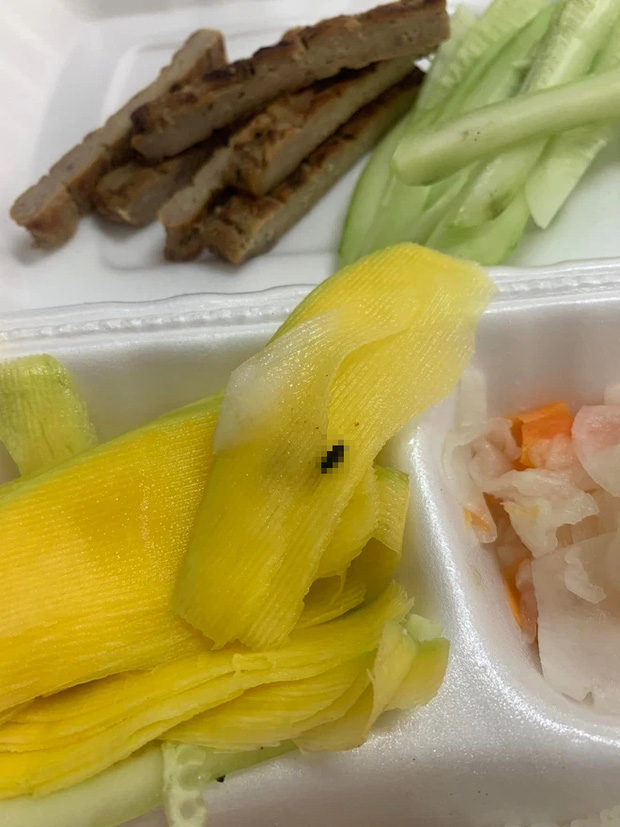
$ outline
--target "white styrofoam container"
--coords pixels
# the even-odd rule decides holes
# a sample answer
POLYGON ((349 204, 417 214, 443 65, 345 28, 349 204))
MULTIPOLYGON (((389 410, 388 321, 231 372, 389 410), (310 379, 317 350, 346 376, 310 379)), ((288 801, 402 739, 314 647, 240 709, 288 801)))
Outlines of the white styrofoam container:
MULTIPOLYGON (((288 284, 315 284, 334 270, 336 248, 348 200, 362 164, 350 172, 268 253, 237 269, 206 255, 201 261, 176 265, 163 259, 163 231, 157 224, 137 232, 90 217, 82 221, 74 241, 52 253, 31 249, 29 235, 9 221, 8 210, 15 197, 47 170, 53 162, 154 77, 158 70, 192 31, 203 26, 220 28, 225 34, 231 59, 248 56, 258 47, 276 41, 285 29, 339 13, 355 12, 374 6, 377 0, 109 0, 1 0, 0 15, 0 100, 4 117, 0 141, 3 177, 0 189, 0 312, 96 301, 135 301, 201 292, 234 293, 288 284)), ((617 216, 620 212, 620 137, 600 156, 552 227, 544 232, 531 228, 510 263, 520 266, 550 264, 572 259, 620 256, 617 216)), ((476 11, 483 9, 489 0, 463 0, 476 11)))
MULTIPOLYGON (((336 244, 346 204, 359 170, 352 171, 270 253, 237 270, 209 258, 183 266, 166 263, 161 256, 162 236, 157 226, 134 232, 85 218, 73 243, 51 254, 30 250, 27 235, 8 221, 7 211, 15 196, 154 75, 192 30, 206 25, 223 29, 232 59, 246 56, 290 26, 373 6, 374 0, 106 0, 4 0, 0 5, 0 98, 5 116, 0 141, 3 175, 0 191, 0 359, 38 351, 53 353, 74 371, 103 440, 222 386, 232 368, 258 349, 307 289, 334 270, 336 244)), ((214 827, 285 827, 405 825, 420 827, 495 827, 509 822, 564 821, 620 803, 620 720, 604 718, 554 693, 544 682, 534 653, 522 643, 508 609, 493 558, 468 535, 439 471, 439 456, 453 408, 449 399, 390 444, 391 460, 412 474, 414 499, 402 574, 420 609, 441 620, 453 644, 449 671, 438 697, 423 711, 384 718, 366 746, 346 754, 285 757, 212 786, 207 792, 214 827)), ((545 234, 531 228, 508 267, 492 271, 503 290, 481 323, 476 360, 488 373, 492 411, 503 413, 558 398, 596 402, 607 382, 620 378, 620 259, 595 262, 595 258, 620 256, 620 140, 616 140, 594 165, 559 218, 545 234), (585 260, 565 267, 536 269, 570 259, 585 260)), ((136 820, 135 827, 163 827, 162 813, 136 820)), ((0 480, 14 472, 0 445, 0 480)), ((477 11, 488 0, 466 0, 477 11)))
MULTIPOLYGON (((418 609, 441 621, 452 644, 449 670, 438 696, 425 708, 410 714, 392 714, 382 719, 366 745, 349 753, 287 756, 207 788, 212 827, 290 827, 373 827, 381 825, 432 827, 493 827, 577 818, 620 803, 620 719, 600 716, 556 693, 544 682, 535 652, 523 643, 509 610, 493 556, 475 542, 443 481, 439 460, 444 437, 451 424, 453 400, 447 400, 402 433, 386 448, 388 461, 411 473, 413 494, 401 578, 416 599, 418 609)), ((106 304, 0 316, 0 359, 41 351, 55 354, 74 372, 103 440, 158 414, 223 387, 230 370, 260 347, 308 288, 290 287, 244 296, 179 298, 142 304, 106 304)), ((501 293, 481 319, 475 361, 488 374, 491 412, 504 414, 561 397, 575 403, 600 401, 604 386, 620 377, 620 264, 613 262, 497 275, 501 293)), ((163 813, 153 813, 134 822, 135 827, 164 827, 163 813)), ((0 480, 12 473, 6 456, 0 458, 0 480)))

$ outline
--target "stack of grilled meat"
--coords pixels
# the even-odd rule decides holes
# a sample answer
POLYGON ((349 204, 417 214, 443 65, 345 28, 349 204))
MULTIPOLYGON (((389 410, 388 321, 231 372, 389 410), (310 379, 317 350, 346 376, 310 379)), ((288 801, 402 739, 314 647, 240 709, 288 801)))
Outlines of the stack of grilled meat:
POLYGON ((444 0, 400 0, 354 16, 342 16, 287 32, 278 44, 258 50, 251 58, 228 63, 222 34, 207 29, 194 32, 153 83, 60 159, 44 178, 18 198, 10 212, 15 221, 29 230, 39 246, 56 247, 72 238, 81 215, 94 209, 107 219, 139 227, 159 219, 166 233, 165 254, 171 260, 195 259, 206 248, 237 265, 269 248, 410 108, 422 76, 413 61, 433 51, 450 33, 444 0))

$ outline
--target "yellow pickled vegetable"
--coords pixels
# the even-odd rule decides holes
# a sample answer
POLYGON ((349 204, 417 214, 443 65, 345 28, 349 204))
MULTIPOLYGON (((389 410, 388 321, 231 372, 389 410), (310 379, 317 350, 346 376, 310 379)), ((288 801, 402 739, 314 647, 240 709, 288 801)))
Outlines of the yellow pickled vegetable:
POLYGON ((231 375, 215 436, 213 468, 192 540, 180 571, 175 594, 175 606, 180 615, 220 646, 237 639, 256 649, 283 643, 303 611, 303 602, 344 510, 382 446, 409 419, 447 394, 454 386, 473 352, 475 324, 495 289, 480 268, 407 243, 372 255, 328 279, 295 310, 267 348, 231 375), (319 466, 327 451, 341 459, 325 474, 319 466))
POLYGON ((304 729, 304 722, 321 713, 355 686, 373 663, 370 655, 364 655, 318 675, 302 680, 265 685, 247 691, 241 697, 201 714, 168 732, 166 738, 201 745, 220 750, 245 750, 274 745, 294 737, 304 729))
POLYGON ((339 720, 350 711, 371 683, 371 672, 373 660, 371 660, 368 668, 361 672, 355 682, 339 697, 331 704, 311 717, 304 720, 295 738, 298 739, 304 733, 339 720))
MULTIPOLYGON (((361 612, 346 618, 348 624, 317 628, 315 636, 311 631, 296 633, 288 646, 273 653, 250 653, 238 646, 172 661, 148 672, 126 673, 87 683, 44 698, 39 698, 15 713, 13 717, 0 728, 0 751, 23 751, 63 745, 83 736, 105 730, 123 719, 151 709, 167 698, 233 672, 244 670, 260 675, 274 668, 288 668, 289 660, 296 651, 295 647, 304 646, 319 660, 318 672, 346 659, 346 647, 362 645, 362 652, 374 646, 377 624, 383 623, 384 613, 403 614, 407 607, 403 592, 392 586, 381 599, 361 612), (337 647, 328 643, 332 630, 344 636, 337 647), (328 646, 329 651, 318 651, 328 646)), ((309 655, 308 668, 313 675, 312 659, 309 655)))
POLYGON ((366 598, 376 597, 386 586, 393 576, 401 557, 409 499, 409 479, 405 473, 376 465, 374 471, 377 479, 379 498, 378 521, 371 538, 358 556, 352 561, 348 575, 351 580, 364 582, 366 589, 366 598))
POLYGON ((0 579, 5 594, 15 598, 1 603, 0 614, 0 713, 22 702, 78 683, 129 669, 149 668, 169 659, 204 650, 206 641, 170 611, 170 597, 209 470, 210 443, 220 399, 214 398, 179 411, 80 456, 44 474, 18 484, 0 502, 0 579))
POLYGON ((401 557, 406 516, 409 502, 409 480, 407 475, 397 470, 375 465, 356 490, 344 511, 335 533, 320 563, 318 575, 304 599, 304 610, 295 628, 301 628, 330 620, 353 608, 367 598, 374 598, 385 589, 401 557), (364 545, 356 547, 354 541, 366 536, 370 528, 371 536, 364 545), (372 517, 372 527, 363 510, 364 500, 372 517), (325 577, 321 572, 325 569, 332 571, 332 577, 325 577))
POLYGON ((269 651, 252 652, 239 647, 204 653, 163 665, 151 671, 124 676, 126 683, 120 690, 119 677, 105 679, 97 683, 77 687, 69 693, 36 700, 24 713, 26 720, 18 718, 0 727, 0 798, 9 798, 29 793, 44 794, 72 785, 105 769, 182 722, 208 709, 230 701, 252 687, 268 683, 300 680, 316 676, 371 652, 379 645, 386 622, 403 619, 409 607, 409 602, 401 589, 393 584, 380 598, 368 606, 329 623, 295 632, 286 646, 269 651))
POLYGON ((11 708, 6 710, 0 714, 0 725, 1 725, 15 718, 19 714, 24 711, 28 704, 24 703, 11 708))
POLYGON ((372 467, 368 473, 364 475, 339 519, 331 539, 320 561, 315 578, 325 578, 343 571, 361 550, 377 528, 380 518, 379 510, 380 500, 378 477, 372 467))
POLYGON ((441 684, 447 667, 449 651, 449 642, 441 637, 430 641, 417 642, 417 654, 411 665, 410 669, 399 688, 387 705, 386 709, 409 709, 427 704, 436 694, 441 684))
POLYGON ((360 554, 353 560, 347 574, 352 580, 364 582, 366 589, 366 598, 373 598, 380 594, 391 580, 393 576, 400 557, 400 552, 396 552, 372 537, 360 554))
POLYGON ((302 750, 341 750, 355 748, 364 742, 372 726, 381 713, 386 710, 410 671, 417 655, 417 645, 402 626, 397 621, 386 624, 370 675, 370 685, 364 691, 346 714, 334 721, 322 724, 306 731, 294 740, 302 750))
POLYGON ((304 610, 297 624, 296 629, 311 627, 326 622, 342 615, 362 603, 366 596, 367 586, 362 577, 351 572, 317 580, 312 585, 304 600, 304 610))
MULTIPOLYGON (((0 576, 13 593, 25 596, 0 610, 0 666, 4 679, 0 685, 0 707, 9 715, 14 704, 82 682, 129 669, 148 668, 175 657, 203 650, 209 643, 172 614, 169 608, 175 578, 209 471, 211 439, 221 400, 216 396, 163 417, 30 482, 11 485, 13 493, 0 504, 0 542, 5 553, 0 561, 0 576), (55 628, 54 638, 37 630, 55 628)), ((362 485, 359 498, 353 497, 337 541, 350 544, 359 540, 358 519, 370 498, 362 485)), ((326 613, 319 606, 312 621, 309 610, 303 625, 331 618, 360 603, 365 594, 358 584, 355 599, 348 590, 346 608, 326 613)), ((380 518, 375 508, 368 515, 374 526, 380 518)))
POLYGON ((375 465, 363 478, 343 511, 332 538, 319 564, 316 577, 323 578, 343 572, 354 559, 360 555, 372 537, 395 553, 395 562, 400 558, 409 499, 409 480, 407 475, 397 470, 375 465))
POLYGON ((49 794, 90 778, 157 739, 192 740, 221 750, 244 750, 293 741, 303 749, 344 749, 360 744, 382 711, 424 703, 435 693, 447 664, 447 642, 433 638, 421 618, 410 624, 406 594, 389 581, 401 555, 408 501, 408 478, 400 472, 372 465, 384 444, 406 421, 451 390, 471 354, 475 324, 493 289, 480 269, 407 244, 360 261, 324 283, 304 301, 265 349, 233 372, 225 396, 197 403, 27 481, 12 484, 0 497, 0 577, 7 592, 21 598, 0 608, 0 798, 49 794))
POLYGON ((374 472, 377 482, 377 490, 379 498, 378 521, 373 533, 375 539, 400 556, 402 549, 407 514, 409 503, 409 478, 405 473, 391 468, 375 465, 374 472))
POLYGON ((23 357, 0 363, 0 442, 4 443, 23 477, 40 473, 69 458, 96 445, 97 437, 85 406, 69 373, 56 359, 47 355, 36 355, 23 357))

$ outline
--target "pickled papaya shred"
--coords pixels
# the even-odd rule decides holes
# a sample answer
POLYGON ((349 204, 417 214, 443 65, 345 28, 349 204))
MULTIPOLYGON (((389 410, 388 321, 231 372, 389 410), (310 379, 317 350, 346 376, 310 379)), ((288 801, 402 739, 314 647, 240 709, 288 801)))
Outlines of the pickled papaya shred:
MULTIPOLYGON (((209 642, 173 614, 170 603, 175 581, 209 471, 211 440, 222 398, 214 397, 173 412, 30 481, 17 484, 0 504, 0 543, 5 552, 0 558, 0 574, 9 589, 24 597, 0 612, 0 675, 0 710, 73 685, 129 670, 152 668, 165 661, 209 649, 209 642), (39 584, 35 592, 27 587, 30 582, 39 584), (37 636, 36 627, 48 630, 37 636)), ((367 531, 360 537, 356 517, 361 514, 355 497, 343 515, 339 541, 351 547, 363 542, 367 531)), ((304 623, 331 618, 340 614, 324 602, 322 606, 310 605, 304 623)), ((359 599, 351 599, 351 589, 344 595, 349 601, 342 611, 359 604, 365 596, 363 585, 355 586, 359 599)), ((371 468, 370 478, 378 501, 381 485, 371 468)), ((354 552, 343 554, 337 549, 332 554, 346 561, 354 552)), ((373 510, 371 520, 373 526, 380 517, 373 510)))
POLYGON ((31 723, 21 723, 19 718, 0 727, 0 799, 31 793, 47 794, 79 782, 105 769, 194 715, 232 700, 253 687, 284 681, 295 681, 317 676, 373 651, 379 646, 386 622, 403 620, 411 604, 401 587, 393 585, 376 601, 340 619, 296 632, 285 647, 262 652, 253 652, 237 646, 187 657, 146 672, 125 676, 126 686, 120 689, 118 677, 76 687, 69 698, 59 696, 37 699, 26 712, 31 723), (69 718, 62 717, 62 707, 75 710, 69 718))
POLYGON ((23 477, 41 473, 59 463, 96 445, 97 437, 84 403, 70 374, 59 361, 47 354, 23 357, 0 363, 0 441, 4 444, 23 477))
MULTIPOLYGON (((244 750, 277 744, 284 740, 293 738, 313 724, 313 720, 331 706, 346 693, 351 693, 354 686, 368 680, 367 672, 372 665, 372 657, 364 655, 318 675, 301 680, 265 685, 245 692, 241 697, 199 715, 169 732, 166 737, 221 750, 244 750)), ((326 721, 332 719, 332 714, 327 714, 326 721)))
POLYGON ((495 289, 480 268, 408 243, 372 254, 325 281, 300 304, 263 351, 234 371, 228 384, 216 430, 212 470, 190 544, 179 571, 173 602, 177 613, 220 647, 237 640, 257 649, 284 643, 303 611, 303 602, 342 514, 381 448, 406 422, 452 390, 473 352, 475 324, 495 289), (320 460, 325 448, 341 439, 348 445, 345 457, 329 474, 321 473, 320 460))
POLYGON ((405 679, 416 657, 417 649, 415 642, 398 622, 389 622, 385 626, 369 677, 369 684, 349 710, 341 717, 306 730, 296 741, 303 750, 343 750, 355 748, 364 742, 373 724, 380 714, 388 708, 392 699, 405 679))
MULTIPOLYGON (((68 453, 37 461, 0 496, 0 577, 7 594, 20 596, 0 607, 0 799, 16 799, 17 812, 29 813, 24 796, 40 797, 40 824, 57 811, 58 796, 72 788, 76 814, 93 788, 109 790, 107 771, 135 772, 134 756, 162 741, 168 768, 177 766, 184 743, 198 750, 226 750, 232 767, 252 764, 252 750, 275 756, 288 749, 346 749, 361 743, 382 711, 427 703, 437 691, 446 667, 448 645, 437 629, 421 638, 424 621, 410 622, 411 600, 392 579, 402 553, 409 498, 409 479, 403 472, 376 464, 380 449, 408 420, 451 391, 472 354, 476 322, 494 289, 480 268, 407 244, 368 257, 325 281, 295 310, 266 347, 233 372, 225 393, 184 407, 105 444, 85 446, 74 440, 68 453)), ((57 369, 49 398, 64 384, 72 389, 69 431, 91 421, 74 385, 57 369)), ((170 769, 169 811, 186 800, 170 769)))
POLYGON ((210 443, 220 401, 215 397, 159 419, 138 430, 101 445, 31 479, 16 484, 0 501, 0 579, 8 595, 20 596, 2 603, 0 616, 0 713, 18 704, 87 681, 128 670, 149 669, 165 661, 206 650, 208 642, 170 611, 170 597, 209 471, 210 443))

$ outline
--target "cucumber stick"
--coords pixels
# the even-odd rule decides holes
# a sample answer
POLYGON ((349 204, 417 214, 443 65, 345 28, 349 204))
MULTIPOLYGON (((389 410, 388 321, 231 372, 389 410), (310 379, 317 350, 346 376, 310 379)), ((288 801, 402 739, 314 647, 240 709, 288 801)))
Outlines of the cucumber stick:
POLYGON ((393 153, 401 138, 406 124, 407 117, 402 120, 383 138, 374 151, 358 180, 351 199, 344 224, 339 247, 339 266, 343 267, 355 261, 368 252, 368 237, 373 228, 379 209, 379 205, 390 185, 395 182, 390 166, 393 153))
MULTIPOLYGON (((547 0, 523 0, 517 6, 513 0, 495 0, 474 25, 471 13, 459 7, 451 19, 452 36, 439 49, 411 114, 397 125, 381 142, 369 160, 355 188, 344 225, 339 251, 341 267, 369 252, 394 242, 413 239, 416 218, 422 213, 428 190, 410 192, 391 172, 391 158, 404 133, 434 122, 438 115, 446 119, 451 112, 458 112, 467 90, 471 92, 486 69, 505 45, 521 27, 547 5, 547 0)), ((483 99, 478 105, 489 102, 483 99)))
MULTIPOLYGON (((504 100, 513 95, 520 87, 552 19, 553 10, 550 6, 545 8, 528 24, 516 34, 496 59, 488 68, 464 103, 463 112, 475 110, 485 105, 504 100)), ((435 228, 447 213, 455 199, 469 178, 469 170, 463 170, 448 178, 444 179, 430 187, 425 209, 415 223, 415 227, 410 240, 423 244, 427 242, 435 228)))
MULTIPOLYGON (((389 151, 388 165, 402 135, 429 126, 436 127, 455 114, 505 98, 519 87, 529 63, 526 54, 542 37, 551 17, 551 11, 546 5, 546 0, 529 0, 516 9, 515 4, 506 0, 496 0, 473 27, 469 13, 459 20, 456 13, 452 26, 465 30, 440 49, 423 87, 413 116, 400 124, 399 128, 381 148, 381 163, 385 163, 389 151), (519 39, 518 29, 535 14, 535 28, 524 27, 521 41, 513 46, 512 57, 503 57, 507 44, 519 39)), ((443 189, 436 192, 426 187, 408 187, 390 174, 381 197, 373 202, 370 211, 373 215, 361 246, 356 251, 357 256, 403 241, 423 241, 417 228, 425 209, 441 196, 443 189)), ((344 239, 351 224, 348 219, 344 239)), ((360 205, 356 208, 358 212, 365 208, 360 205)), ((352 202, 350 216, 355 209, 352 202)))
MULTIPOLYGON (((416 143, 416 158, 407 168, 409 180, 415 183, 432 183, 496 152, 511 147, 515 158, 520 150, 532 150, 531 139, 568 130, 594 122, 605 121, 620 116, 620 67, 578 81, 489 106, 463 116, 437 134, 426 133, 424 139, 416 143)), ((489 219, 501 214, 512 198, 505 202, 501 198, 501 206, 482 214, 480 218, 489 219)), ((465 204, 477 194, 478 179, 465 204)), ((472 226, 467 223, 455 221, 456 226, 472 226)))
POLYGON ((447 92, 444 77, 452 62, 467 33, 476 22, 476 17, 465 5, 459 5, 455 10, 450 21, 450 39, 441 45, 432 61, 431 67, 427 73, 425 80, 417 100, 415 108, 418 111, 431 108, 441 101, 450 90, 448 85, 447 92))
MULTIPOLYGON (((529 219, 530 215, 524 192, 519 191, 506 210, 497 217, 474 228, 449 227, 442 235, 442 251, 450 255, 475 261, 486 266, 499 265, 518 245, 529 219)), ((434 246, 432 236, 428 246, 434 246)))
POLYGON ((521 0, 517 3, 513 0, 494 0, 475 25, 471 26, 462 38, 449 63, 437 76, 433 82, 437 92, 425 100, 425 108, 429 109, 447 103, 452 108, 455 95, 457 102, 465 90, 476 82, 476 78, 482 74, 516 33, 548 5, 548 0, 521 0), (448 102, 448 96, 452 96, 452 101, 448 102))
POLYGON ((288 740, 277 746, 242 752, 217 752, 202 747, 169 741, 162 744, 164 805, 169 827, 204 827, 207 819, 207 804, 202 795, 205 785, 230 773, 240 771, 294 750, 296 746, 288 740))
POLYGON ((94 777, 69 788, 41 798, 24 797, 0 801, 0 824, 7 827, 115 827, 155 808, 162 802, 162 759, 159 745, 153 745, 94 777))
MULTIPOLYGON (((525 191, 532 218, 539 227, 546 228, 557 214, 596 156, 608 143, 614 132, 614 125, 611 121, 606 123, 583 127, 555 136, 548 144, 543 155, 527 180, 525 191)), ((600 72, 620 66, 620 19, 616 24, 605 47, 593 67, 595 72, 600 72)))
POLYGON ((451 209, 453 204, 469 179, 470 170, 465 169, 430 188, 430 194, 437 196, 431 205, 429 196, 426 208, 416 221, 412 241, 419 244, 427 245, 431 236, 451 209), (444 184, 442 193, 439 191, 444 184))
MULTIPOLYGON (((618 17, 618 0, 565 0, 559 7, 538 56, 523 85, 522 93, 533 93, 576 80, 586 75, 618 17)), ((540 128, 545 121, 550 127, 546 130, 539 129, 545 136, 509 149, 488 162, 481 171, 466 200, 452 220, 459 226, 472 227, 490 220, 502 213, 515 195, 524 186, 531 171, 544 151, 548 134, 568 127, 553 123, 551 115, 538 121, 540 128)), ((415 147, 401 142, 395 154, 394 162, 398 173, 412 183, 416 182, 414 176, 406 173, 407 162, 415 153, 415 147)), ((494 148, 486 144, 486 153, 478 153, 480 157, 508 145, 500 144, 494 148)), ((515 132, 512 142, 520 140, 515 132)), ((516 118, 509 122, 514 127, 516 118)), ((477 141, 477 146, 482 149, 482 143, 477 141)), ((523 125, 520 130, 527 135, 523 125)))
POLYGON ((445 93, 443 85, 437 83, 438 76, 452 60, 463 38, 476 19, 465 7, 458 7, 451 20, 451 37, 440 46, 431 66, 412 112, 398 123, 382 140, 375 149, 358 180, 350 202, 343 229, 339 247, 339 262, 341 267, 353 262, 373 249, 369 239, 375 223, 391 194, 396 198, 404 188, 391 172, 391 159, 409 121, 425 108, 436 104, 445 93))

